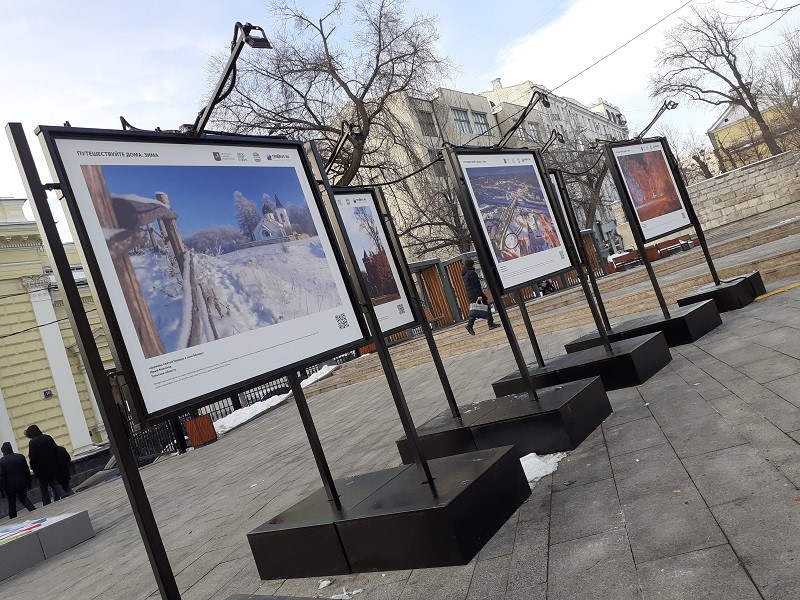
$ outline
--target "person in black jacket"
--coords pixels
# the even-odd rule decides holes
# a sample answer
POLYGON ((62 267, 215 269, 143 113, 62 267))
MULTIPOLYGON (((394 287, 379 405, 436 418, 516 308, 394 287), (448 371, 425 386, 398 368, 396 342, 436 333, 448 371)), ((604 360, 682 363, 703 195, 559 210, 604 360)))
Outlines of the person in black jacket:
POLYGON ((69 484, 71 476, 70 468, 71 462, 71 456, 65 447, 58 446, 57 451, 57 456, 58 462, 55 480, 61 485, 65 492, 66 496, 75 494, 69 484))
MULTIPOLYGON (((484 293, 477 273, 475 269, 473 260, 467 259, 464 263, 464 267, 462 271, 462 279, 466 290, 467 298, 471 303, 480 301, 488 307, 487 316, 488 326, 490 330, 501 326, 494 323, 490 304, 487 297, 484 293)), ((476 317, 470 316, 467 323, 466 328, 471 335, 475 334, 473 327, 475 322, 476 317)))
POLYGON ((9 519, 14 519, 17 515, 17 499, 30 511, 35 510, 35 506, 27 496, 27 491, 32 483, 31 473, 27 462, 22 454, 14 453, 10 442, 4 442, 1 447, 2 455, 0 459, 0 490, 4 492, 7 498, 9 519))
POLYGON ((25 435, 29 440, 29 458, 31 468, 39 481, 43 505, 51 503, 50 494, 51 487, 55 501, 68 495, 56 478, 58 471, 58 446, 51 436, 42 433, 38 426, 34 424, 25 429, 25 435))

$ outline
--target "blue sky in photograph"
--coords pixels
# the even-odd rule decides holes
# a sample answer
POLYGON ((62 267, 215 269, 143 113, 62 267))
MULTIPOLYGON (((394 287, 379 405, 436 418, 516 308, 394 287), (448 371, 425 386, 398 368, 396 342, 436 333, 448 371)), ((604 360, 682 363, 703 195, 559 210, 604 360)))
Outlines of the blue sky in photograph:
POLYGON ((276 195, 287 210, 291 204, 306 205, 305 200, 295 170, 290 167, 272 167, 266 168, 223 166, 145 166, 116 165, 102 167, 109 192, 113 195, 134 194, 153 199, 156 192, 168 193, 171 207, 179 215, 178 226, 182 235, 187 236, 212 225, 230 225, 238 229, 237 219, 234 210, 234 192, 239 191, 247 198, 255 202, 260 211, 263 203, 262 196, 266 191, 274 201, 276 195))

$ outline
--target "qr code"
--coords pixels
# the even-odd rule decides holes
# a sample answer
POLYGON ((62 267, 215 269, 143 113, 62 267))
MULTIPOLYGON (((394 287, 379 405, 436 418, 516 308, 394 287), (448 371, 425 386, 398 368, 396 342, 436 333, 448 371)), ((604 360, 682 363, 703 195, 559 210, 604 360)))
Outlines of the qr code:
POLYGON ((339 327, 339 329, 344 329, 348 327, 349 327, 349 325, 347 317, 345 314, 338 314, 340 315, 336 315, 336 320, 339 327))
POLYGON ((398 304, 397 307, 399 314, 405 314, 405 308, 403 304, 398 304))

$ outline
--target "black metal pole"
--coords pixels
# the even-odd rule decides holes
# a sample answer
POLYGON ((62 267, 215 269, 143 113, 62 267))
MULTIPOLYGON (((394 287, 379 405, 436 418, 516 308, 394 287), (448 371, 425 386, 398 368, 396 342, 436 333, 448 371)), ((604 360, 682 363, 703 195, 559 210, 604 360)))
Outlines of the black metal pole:
POLYGON ((124 423, 113 398, 113 392, 108 378, 75 282, 65 250, 49 207, 47 195, 39 177, 31 151, 20 123, 8 123, 6 130, 33 211, 45 241, 45 246, 59 286, 67 301, 66 306, 72 328, 76 334, 79 350, 90 377, 90 382, 108 435, 111 449, 117 459, 120 472, 161 596, 163 600, 180 600, 181 596, 138 468, 137 460, 128 441, 124 423))
POLYGON ((606 144, 603 149, 605 155, 605 159, 608 163, 610 167, 610 171, 627 218, 640 256, 648 274, 655 294, 665 319, 669 319, 670 315, 669 311, 651 264, 646 254, 643 238, 639 229, 638 224, 631 200, 627 197, 624 184, 619 173, 610 144, 606 144))
MULTIPOLYGON (((444 149, 445 164, 452 182, 455 186, 464 217, 471 235, 480 263, 487 271, 493 267, 493 263, 479 226, 472 212, 473 208, 465 180, 453 148, 449 146, 444 149)), ((494 274, 487 272, 486 280, 499 316, 505 331, 509 345, 527 392, 532 401, 539 400, 534 384, 511 323, 502 301, 502 296, 500 288, 496 283, 494 274)))
POLYGON ((339 496, 315 426, 296 369, 286 373, 304 428, 329 502, 335 503, 336 508, 341 509, 339 496))
POLYGON ((657 138, 662 140, 673 176, 678 186, 685 208, 694 228, 715 285, 721 285, 721 281, 719 277, 709 250, 704 232, 690 199, 686 186, 676 160, 668 143, 665 138, 657 138))
MULTIPOLYGON (((555 176, 557 191, 561 198, 566 220, 574 242, 580 263, 584 267, 594 295, 594 299, 602 321, 602 326, 608 333, 612 329, 596 279, 583 243, 583 238, 581 234, 574 208, 571 202, 566 184, 561 171, 552 171, 555 176)), ((593 303, 589 300, 591 311, 593 303)))
POLYGON ((415 318, 420 325, 446 398, 451 414, 455 418, 460 418, 461 414, 458 406, 430 326, 410 274, 406 257, 399 239, 393 219, 388 209, 385 198, 379 188, 375 188, 375 194, 378 204, 379 211, 389 234, 389 242, 393 247, 399 263, 400 271, 410 297, 412 308, 415 318))
POLYGON ((584 268, 586 262, 585 257, 577 246, 580 239, 580 233, 577 227, 577 222, 568 221, 566 215, 562 213, 561 207, 566 211, 569 199, 563 196, 560 208, 541 151, 534 151, 534 159, 548 194, 551 200, 551 205, 556 222, 561 232, 568 256, 577 273, 585 297, 597 329, 599 336, 606 351, 610 353, 612 351, 611 344, 590 290, 584 268))
POLYGON ((312 168, 324 190, 325 207, 328 212, 337 243, 342 252, 349 273, 354 285, 357 297, 368 324, 372 340, 375 344, 378 355, 386 376, 387 383, 394 401, 422 483, 430 484, 431 490, 435 493, 432 474, 419 442, 418 436, 387 346, 381 331, 378 318, 366 291, 366 286, 350 245, 347 240, 339 215, 335 208, 335 201, 332 189, 324 171, 322 159, 315 142, 311 141, 308 145, 313 156, 312 168))
POLYGON ((176 449, 179 455, 187 452, 187 445, 185 436, 182 425, 178 416, 176 416, 170 419, 170 422, 176 444, 176 449))
POLYGON ((539 367, 544 367, 545 363, 532 324, 525 302, 521 293, 519 290, 515 290, 512 294, 522 316, 525 327, 539 367))

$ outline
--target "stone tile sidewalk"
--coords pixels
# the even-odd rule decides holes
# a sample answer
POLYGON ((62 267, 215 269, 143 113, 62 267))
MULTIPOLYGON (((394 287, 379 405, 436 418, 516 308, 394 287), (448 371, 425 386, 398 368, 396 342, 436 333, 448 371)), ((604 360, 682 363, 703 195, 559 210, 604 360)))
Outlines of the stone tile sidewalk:
MULTIPOLYGON (((346 589, 357 599, 652 599, 800 599, 800 474, 800 286, 723 315, 723 325, 695 344, 673 349, 673 362, 643 386, 609 393, 615 412, 587 441, 561 462, 558 471, 537 483, 531 497, 470 564, 458 567, 331 577, 333 584, 320 590, 318 578, 260 582, 244 535, 319 486, 317 473, 294 405, 284 406, 226 435, 216 443, 141 470, 184 600, 223 598, 237 592, 330 598, 346 589)), ((118 479, 35 512, 37 516, 88 509, 98 534, 94 539, 0 584, 2 598, 35 599, 56 594, 61 599, 141 599, 157 596, 154 580, 121 483, 118 479)), ((397 465, 399 461, 393 442, 402 432, 384 380, 376 378, 312 397, 310 405, 335 477, 397 465)), ((491 382, 514 369, 508 348, 498 345, 444 361, 461 405, 492 396, 491 382)), ((405 370, 399 374, 417 424, 447 408, 432 366, 426 365, 405 370)), ((540 339, 545 355, 561 354, 563 343, 589 330, 581 327, 540 339)), ((529 360, 533 359, 529 344, 521 340, 529 360)))

